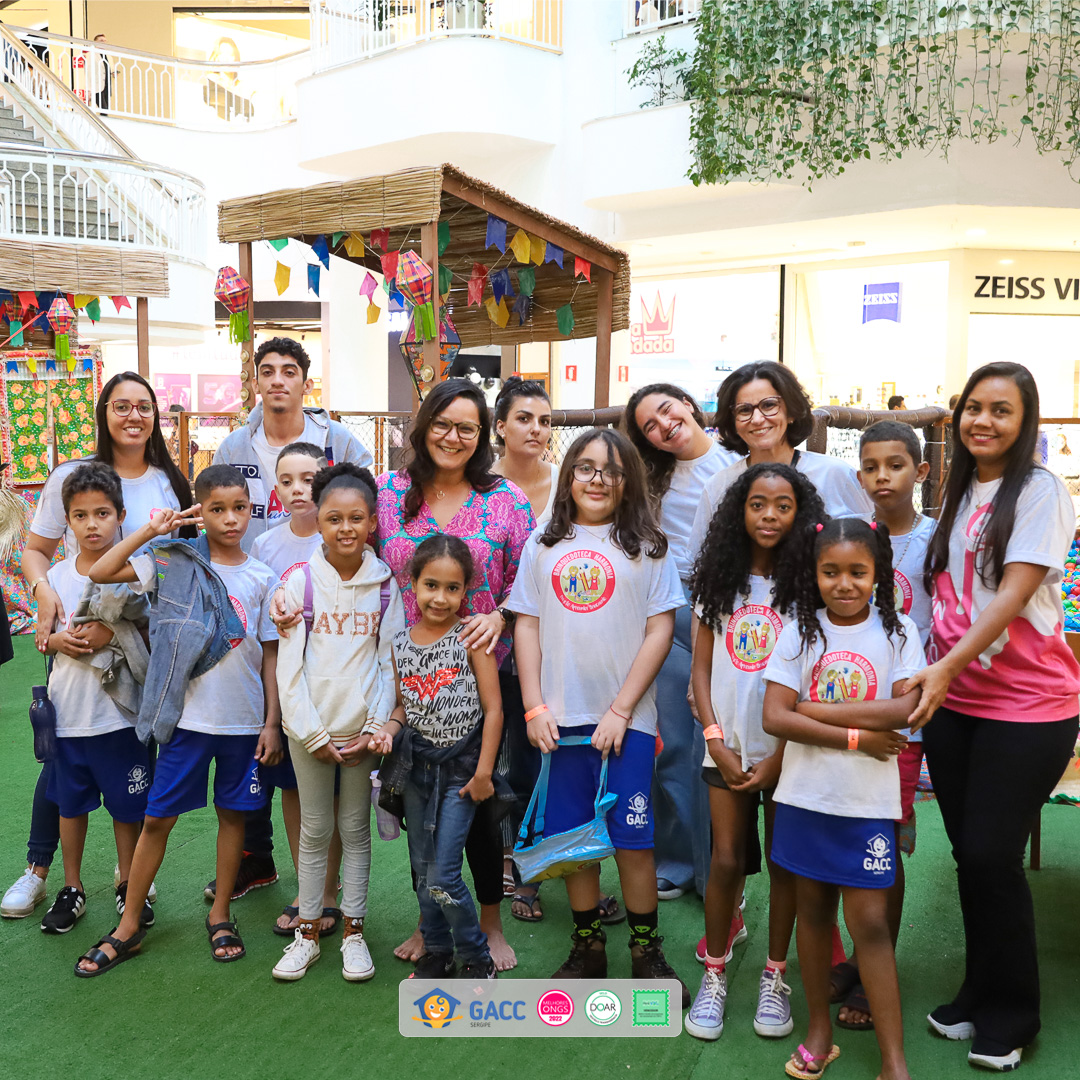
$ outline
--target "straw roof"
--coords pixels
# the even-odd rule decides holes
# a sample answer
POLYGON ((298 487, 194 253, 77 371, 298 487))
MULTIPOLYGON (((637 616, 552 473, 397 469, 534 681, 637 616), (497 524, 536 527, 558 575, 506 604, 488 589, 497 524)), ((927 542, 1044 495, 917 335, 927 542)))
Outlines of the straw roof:
POLYGON ((0 243, 0 287, 17 290, 59 290, 71 293, 157 297, 167 297, 169 293, 167 260, 164 255, 146 251, 129 251, 78 244, 31 242, 3 239, 0 243))
MULTIPOLYGON (((445 220, 450 224, 450 243, 438 262, 449 267, 453 276, 447 304, 465 347, 489 344, 507 345, 533 341, 566 340, 557 327, 556 309, 571 302, 575 323, 572 338, 594 337, 597 331, 598 284, 574 276, 574 254, 613 272, 612 332, 629 326, 630 268, 626 253, 516 199, 446 163, 439 167, 415 168, 381 176, 368 177, 227 200, 219 204, 218 238, 224 243, 292 238, 311 244, 320 234, 329 238, 334 232, 359 232, 367 239, 372 229, 390 229, 389 250, 421 250, 421 226, 445 220), (484 306, 468 307, 467 284, 474 263, 480 262, 490 270, 519 267, 508 245, 505 253, 485 246, 488 210, 508 222, 508 241, 520 227, 564 248, 564 268, 552 262, 536 266, 532 316, 521 326, 513 312, 504 330, 491 321, 484 306)), ((368 250, 364 256, 350 259, 381 273, 380 252, 368 250)), ((342 245, 333 254, 349 259, 342 245)))

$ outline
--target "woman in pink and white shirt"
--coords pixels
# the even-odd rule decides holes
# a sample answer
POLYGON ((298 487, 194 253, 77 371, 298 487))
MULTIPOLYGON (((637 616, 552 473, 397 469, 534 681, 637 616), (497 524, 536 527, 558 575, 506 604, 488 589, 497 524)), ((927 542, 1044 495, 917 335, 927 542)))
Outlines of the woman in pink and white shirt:
POLYGON ((995 1069, 1013 1069, 1039 1029, 1039 985, 1033 908, 1022 860, 1031 824, 1067 765, 1077 739, 1080 668, 1064 639, 1060 583, 1076 520, 1071 500, 1061 480, 1033 462, 1039 422, 1039 394, 1029 370, 1017 363, 986 364, 971 375, 952 416, 956 442, 937 530, 927 551, 926 574, 933 591, 933 624, 928 667, 906 684, 923 688, 922 702, 911 717, 913 730, 930 720, 924 735, 927 762, 956 863, 966 945, 965 978, 955 999, 930 1013, 930 1026, 949 1039, 973 1039, 969 1062, 995 1069))

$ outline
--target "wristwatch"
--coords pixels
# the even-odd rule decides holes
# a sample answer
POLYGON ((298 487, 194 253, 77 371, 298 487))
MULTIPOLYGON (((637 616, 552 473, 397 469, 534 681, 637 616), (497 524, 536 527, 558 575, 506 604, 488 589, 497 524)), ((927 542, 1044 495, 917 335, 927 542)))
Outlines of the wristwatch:
POLYGON ((509 609, 504 607, 500 607, 495 610, 504 618, 505 629, 513 626, 516 619, 516 613, 509 609))

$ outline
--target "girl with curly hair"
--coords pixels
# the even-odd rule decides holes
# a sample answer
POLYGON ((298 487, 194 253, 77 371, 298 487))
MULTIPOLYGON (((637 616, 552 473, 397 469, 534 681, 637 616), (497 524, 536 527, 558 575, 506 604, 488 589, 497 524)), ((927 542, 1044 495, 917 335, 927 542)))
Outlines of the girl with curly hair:
MULTIPOLYGON (((770 844, 775 806, 772 798, 780 773, 784 744, 762 731, 763 671, 789 616, 794 616, 799 582, 806 577, 815 525, 824 515, 823 504, 810 480, 789 466, 765 463, 747 469, 728 490, 712 521, 692 579, 691 594, 699 619, 693 667, 694 689, 707 747, 701 776, 708 788, 714 846, 705 899, 704 978, 684 1025, 689 1034, 712 1041, 722 1034, 727 987, 725 966, 731 955, 731 929, 745 875, 760 872, 761 856, 757 825, 759 803, 765 803, 766 847, 770 844)), ((766 1037, 785 1037, 792 1029, 788 987, 783 980, 795 914, 794 880, 790 872, 776 865, 767 853, 770 883, 768 960, 760 981, 755 1031, 766 1037)))
POLYGON ((842 517, 819 526, 813 549, 814 572, 804 574, 796 590, 797 621, 784 628, 764 673, 763 729, 768 735, 787 740, 775 801, 772 853, 773 861, 795 875, 798 955, 810 1021, 805 1041, 785 1065, 788 1076, 818 1077, 841 1052, 833 1043, 829 1003, 832 930, 841 894, 874 1019, 884 1080, 908 1080, 894 951, 888 917, 888 890, 895 878, 895 819, 900 816, 900 788, 897 758, 907 739, 896 730, 908 726, 921 692, 903 693, 904 683, 925 664, 918 629, 894 607, 891 541, 886 526, 842 517))

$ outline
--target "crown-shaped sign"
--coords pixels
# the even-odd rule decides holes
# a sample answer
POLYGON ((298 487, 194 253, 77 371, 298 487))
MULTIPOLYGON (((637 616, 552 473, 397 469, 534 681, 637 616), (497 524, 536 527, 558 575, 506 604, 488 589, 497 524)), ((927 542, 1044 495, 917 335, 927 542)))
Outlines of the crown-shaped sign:
POLYGON ((642 328, 644 334, 669 335, 672 330, 675 302, 674 295, 667 313, 664 311, 659 292, 657 292, 654 307, 651 313, 644 298, 641 299, 642 313, 642 328))

